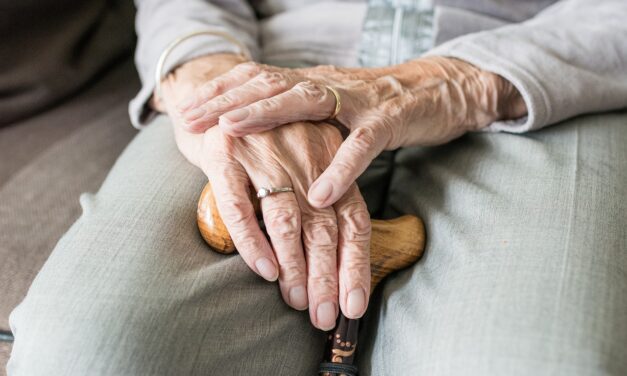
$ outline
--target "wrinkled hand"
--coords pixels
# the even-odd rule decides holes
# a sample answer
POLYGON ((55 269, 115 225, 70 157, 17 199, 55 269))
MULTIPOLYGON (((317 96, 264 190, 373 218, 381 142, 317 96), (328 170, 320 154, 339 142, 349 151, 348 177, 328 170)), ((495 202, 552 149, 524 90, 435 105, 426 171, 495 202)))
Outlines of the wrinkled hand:
POLYGON ((251 269, 269 281, 278 280, 284 300, 295 309, 309 309, 311 320, 316 327, 327 331, 333 327, 340 308, 349 319, 361 317, 367 307, 370 285, 369 245, 370 237, 370 221, 366 206, 355 184, 351 184, 346 193, 332 207, 314 208, 305 197, 312 183, 330 163, 342 141, 339 131, 332 125, 321 123, 316 126, 306 123, 296 123, 267 132, 234 138, 217 126, 197 135, 181 131, 182 120, 173 106, 196 89, 196 84, 177 84, 183 78, 191 75, 185 68, 179 70, 163 85, 164 105, 174 121, 178 146, 186 157, 203 170, 211 182, 219 212, 225 223, 241 256, 251 269), (261 209, 270 242, 261 231, 249 198, 250 187, 255 191, 262 187, 294 187, 294 193, 280 193, 261 199, 261 209))
POLYGON ((327 66, 299 69, 280 68, 252 63, 242 64, 213 80, 180 103, 178 108, 185 121, 183 126, 190 132, 202 132, 217 124, 228 135, 241 136, 259 132, 299 120, 320 120, 328 118, 335 110, 336 98, 326 86, 331 86, 340 93, 341 109, 336 119, 350 130, 348 138, 343 142, 329 167, 310 187, 307 198, 314 207, 324 208, 339 200, 375 157, 384 150, 413 145, 431 145, 445 143, 472 130, 477 130, 498 119, 519 117, 527 113, 524 102, 513 85, 498 75, 483 71, 465 61, 440 57, 429 57, 386 68, 338 68, 327 66))
POLYGON ((206 162, 202 167, 212 184, 219 211, 234 241, 236 247, 248 265, 266 279, 273 280, 278 277, 284 299, 295 309, 305 309, 309 301, 311 321, 318 327, 327 330, 333 327, 338 313, 338 293, 343 312, 349 317, 361 317, 366 307, 370 282, 369 250, 370 222, 365 204, 354 182, 343 197, 332 207, 319 209, 311 206, 305 197, 311 184, 330 162, 342 140, 338 130, 327 124, 312 125, 304 123, 294 123, 271 131, 238 138, 227 135, 218 126, 204 133, 204 153, 206 162), (294 193, 280 193, 263 198, 260 203, 267 232, 270 237, 272 248, 259 228, 248 193, 251 182, 255 191, 262 187, 294 187, 294 193))

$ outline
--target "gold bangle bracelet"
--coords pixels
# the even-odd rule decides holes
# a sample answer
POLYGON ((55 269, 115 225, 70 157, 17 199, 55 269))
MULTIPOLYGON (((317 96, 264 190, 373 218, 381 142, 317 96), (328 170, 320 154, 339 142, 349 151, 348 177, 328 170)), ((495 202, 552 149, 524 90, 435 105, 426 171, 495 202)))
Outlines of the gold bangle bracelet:
POLYGON ((156 99, 161 99, 161 81, 163 77, 162 72, 167 58, 178 45, 187 40, 196 36, 207 35, 219 37, 233 44, 239 48, 239 54, 248 60, 252 59, 249 49, 241 42, 229 34, 225 32, 213 30, 203 30, 199 31, 194 31, 177 38, 166 47, 159 57, 155 71, 155 79, 156 99))

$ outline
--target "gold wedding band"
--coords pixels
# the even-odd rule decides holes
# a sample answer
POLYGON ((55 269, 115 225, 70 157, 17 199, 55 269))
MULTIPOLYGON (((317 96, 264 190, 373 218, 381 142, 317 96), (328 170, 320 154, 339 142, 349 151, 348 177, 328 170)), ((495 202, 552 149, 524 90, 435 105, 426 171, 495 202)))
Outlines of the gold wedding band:
POLYGON ((333 114, 327 119, 331 120, 336 118, 339 113, 341 109, 342 104, 341 103, 341 98, 339 93, 337 90, 330 86, 325 86, 334 96, 336 100, 335 108, 333 114))

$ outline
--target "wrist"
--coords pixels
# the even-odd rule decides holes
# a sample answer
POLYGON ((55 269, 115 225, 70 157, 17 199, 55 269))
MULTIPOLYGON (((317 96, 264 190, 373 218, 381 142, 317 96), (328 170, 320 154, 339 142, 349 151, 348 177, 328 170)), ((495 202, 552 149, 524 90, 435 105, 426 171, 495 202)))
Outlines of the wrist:
POLYGON ((510 81, 499 75, 491 74, 498 77, 497 83, 496 83, 499 100, 499 117, 495 120, 513 120, 527 115, 528 110, 525 102, 521 94, 515 86, 510 81))
POLYGON ((460 59, 438 56, 431 56, 406 63, 410 67, 399 70, 396 66, 396 77, 401 77, 400 82, 412 87, 419 88, 427 84, 440 80, 443 86, 442 99, 459 110, 451 113, 452 117, 447 120, 450 125, 461 132, 476 131, 481 129, 496 121, 514 119, 524 116, 527 112, 526 105, 520 93, 513 84, 500 75, 486 71, 472 64, 460 59))
POLYGON ((478 92, 470 94, 475 96, 475 100, 477 107, 474 124, 471 125, 471 130, 479 130, 487 126, 496 121, 516 119, 527 115, 527 108, 525 102, 517 88, 510 81, 499 75, 491 72, 480 70, 480 80, 482 83, 478 92))

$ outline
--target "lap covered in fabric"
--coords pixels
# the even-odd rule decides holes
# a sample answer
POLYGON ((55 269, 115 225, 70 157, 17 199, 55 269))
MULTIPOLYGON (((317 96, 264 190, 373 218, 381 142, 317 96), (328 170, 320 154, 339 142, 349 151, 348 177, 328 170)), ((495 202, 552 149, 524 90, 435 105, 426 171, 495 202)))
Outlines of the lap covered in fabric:
MULTIPOLYGON (((619 374, 627 372, 623 349, 627 341, 626 256, 627 130, 625 114, 585 116, 526 136, 480 133, 467 136, 442 147, 405 149, 385 156, 361 181, 364 196, 388 218, 406 212, 424 218, 428 233, 426 256, 414 267, 393 276, 376 291, 363 327, 358 361, 362 375, 619 374), (394 158, 391 171, 385 165, 394 158)), ((317 368, 325 335, 311 327, 307 314, 289 309, 282 300, 277 286, 255 276, 238 257, 213 254, 199 236, 195 222, 195 203, 206 178, 178 154, 167 118, 161 117, 144 130, 123 153, 98 193, 82 196, 83 215, 58 244, 23 302, 13 313, 10 321, 17 337, 8 370, 11 375, 231 374, 248 375, 311 375, 317 368)))

